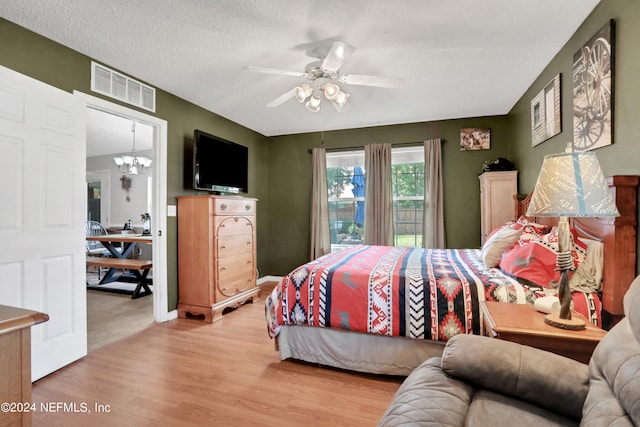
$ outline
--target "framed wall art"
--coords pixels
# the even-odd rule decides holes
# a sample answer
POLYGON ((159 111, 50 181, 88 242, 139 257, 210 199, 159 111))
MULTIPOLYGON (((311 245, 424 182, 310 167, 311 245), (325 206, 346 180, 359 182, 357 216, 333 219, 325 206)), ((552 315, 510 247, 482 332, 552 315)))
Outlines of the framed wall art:
POLYGON ((486 150, 490 149, 490 129, 486 128, 463 128, 460 132, 460 151, 477 150, 486 150))
POLYGON ((573 142, 573 147, 575 151, 591 150, 612 144, 613 140, 612 132, 613 128, 614 48, 614 21, 610 20, 574 54, 573 79, 573 109, 574 113, 573 124, 574 137, 573 142))
POLYGON ((534 98, 531 102, 531 124, 532 146, 535 146, 560 133, 561 131, 561 102, 560 75, 558 74, 534 98))

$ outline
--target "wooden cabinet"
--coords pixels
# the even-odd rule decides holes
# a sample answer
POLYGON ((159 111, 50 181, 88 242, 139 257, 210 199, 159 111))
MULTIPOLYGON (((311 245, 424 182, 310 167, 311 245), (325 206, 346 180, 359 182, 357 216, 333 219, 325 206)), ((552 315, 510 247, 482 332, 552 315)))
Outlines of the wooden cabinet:
POLYGON ((212 322, 217 314, 225 308, 238 306, 258 295, 259 289, 256 285, 256 199, 227 196, 180 196, 178 200, 178 297, 178 316, 183 319, 189 315, 195 316, 203 315, 206 322, 212 322))
POLYGON ((30 406, 31 402, 31 338, 30 327, 48 320, 48 315, 39 312, 8 306, 0 305, 0 402, 7 406, 0 413, 0 426, 31 426, 31 412, 37 408, 30 406))
POLYGON ((480 183, 481 211, 481 244, 483 244, 492 230, 509 221, 516 219, 517 211, 517 171, 502 171, 498 172, 485 172, 479 176, 480 183))

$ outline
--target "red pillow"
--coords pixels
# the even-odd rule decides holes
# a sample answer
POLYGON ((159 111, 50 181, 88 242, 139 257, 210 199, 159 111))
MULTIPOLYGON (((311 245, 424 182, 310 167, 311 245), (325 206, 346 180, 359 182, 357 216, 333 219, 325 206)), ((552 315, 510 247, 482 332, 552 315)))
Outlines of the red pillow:
MULTIPOLYGON (((561 274, 556 270, 557 244, 557 230, 555 229, 549 233, 538 237, 533 237, 527 242, 522 244, 519 242, 511 249, 504 254, 499 265, 503 271, 514 276, 544 287, 557 287, 561 274)), ((583 261, 586 254, 586 245, 578 240, 574 230, 571 230, 571 249, 575 269, 583 261)))

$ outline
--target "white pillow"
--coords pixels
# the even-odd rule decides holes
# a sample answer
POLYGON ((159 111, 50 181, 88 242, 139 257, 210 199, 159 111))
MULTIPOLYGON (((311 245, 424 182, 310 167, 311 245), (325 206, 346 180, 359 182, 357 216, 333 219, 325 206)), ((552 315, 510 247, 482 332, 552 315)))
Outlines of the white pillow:
POLYGON ((502 257, 503 253, 512 247, 517 241, 520 235, 523 231, 523 228, 518 229, 514 229, 508 226, 503 226, 492 234, 484 244, 481 250, 481 259, 489 268, 497 267, 502 257))

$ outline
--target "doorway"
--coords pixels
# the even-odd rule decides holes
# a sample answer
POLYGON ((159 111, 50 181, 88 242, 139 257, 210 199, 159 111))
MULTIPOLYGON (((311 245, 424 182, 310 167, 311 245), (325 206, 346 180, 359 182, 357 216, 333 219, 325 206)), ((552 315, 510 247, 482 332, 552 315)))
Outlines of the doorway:
MULTIPOLYGON (((87 109, 105 114, 104 117, 115 116, 146 125, 152 128, 152 139, 153 165, 151 171, 151 212, 153 220, 152 230, 153 240, 151 249, 153 256, 153 292, 151 296, 153 304, 153 321, 158 322, 163 322, 176 317, 175 311, 171 313, 168 312, 166 251, 166 182, 167 122, 163 120, 117 104, 76 91, 73 93, 84 100, 87 109)), ((101 197, 100 209, 102 221, 110 222, 109 213, 108 198, 101 197)), ((109 171, 105 171, 106 175, 98 173, 101 183, 101 195, 105 194, 104 182, 110 185, 109 171)), ((90 175, 86 177, 95 183, 96 176, 90 175)))

